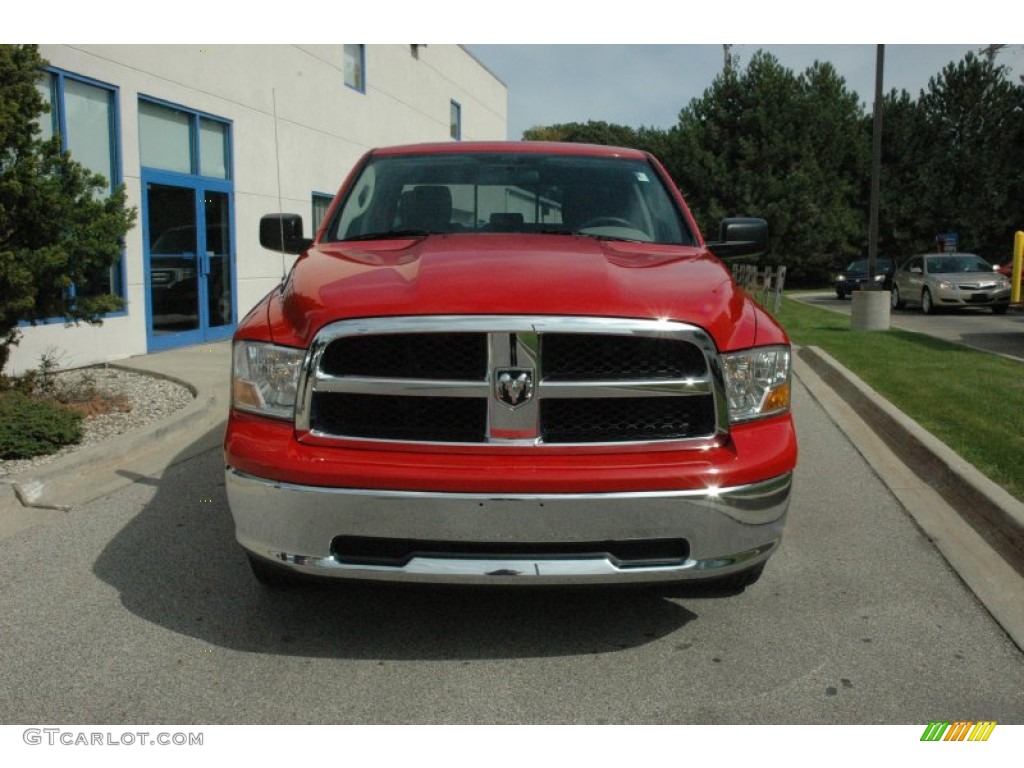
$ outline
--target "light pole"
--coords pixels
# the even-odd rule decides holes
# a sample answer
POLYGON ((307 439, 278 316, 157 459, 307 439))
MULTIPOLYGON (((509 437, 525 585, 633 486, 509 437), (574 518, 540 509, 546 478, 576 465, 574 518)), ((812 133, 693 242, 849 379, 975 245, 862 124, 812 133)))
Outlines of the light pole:
POLYGON ((854 293, 851 311, 851 329, 856 330, 887 330, 890 325, 890 292, 878 290, 875 281, 877 262, 878 216, 880 189, 884 52, 884 45, 876 45, 876 56, 875 95, 873 113, 873 128, 868 245, 868 280, 862 290, 854 293))

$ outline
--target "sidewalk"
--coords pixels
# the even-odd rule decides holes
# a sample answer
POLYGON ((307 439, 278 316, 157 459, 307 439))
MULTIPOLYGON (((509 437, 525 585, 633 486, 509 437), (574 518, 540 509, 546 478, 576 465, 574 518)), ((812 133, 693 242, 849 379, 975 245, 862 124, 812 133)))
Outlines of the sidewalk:
MULTIPOLYGON (((1024 647, 1024 505, 973 467, 819 348, 800 348, 795 355, 795 373, 939 551, 1020 649, 1024 647)), ((865 561, 871 559, 872 553, 864 552, 865 561)))
MULTIPOLYGON (((1024 646, 1024 505, 999 488, 822 351, 809 347, 796 351, 794 373, 825 409, 1019 647, 1024 646)), ((61 518, 70 508, 100 498, 134 482, 158 479, 171 461, 179 462, 220 446, 230 399, 229 385, 230 341, 134 357, 116 365, 172 379, 190 387, 196 395, 194 402, 165 421, 136 430, 107 443, 84 449, 43 467, 14 476, 15 483, 0 485, 0 539, 29 527, 61 518)))

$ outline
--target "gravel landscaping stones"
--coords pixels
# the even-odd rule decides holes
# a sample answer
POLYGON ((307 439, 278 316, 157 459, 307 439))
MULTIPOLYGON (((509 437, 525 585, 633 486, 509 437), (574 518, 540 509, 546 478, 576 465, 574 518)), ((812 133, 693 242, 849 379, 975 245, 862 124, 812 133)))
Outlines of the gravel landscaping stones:
POLYGON ((0 460, 0 477, 11 476, 52 462, 77 450, 109 440, 127 432, 167 418, 193 401, 194 395, 190 389, 176 382, 114 367, 99 366, 63 372, 55 374, 55 388, 59 391, 82 389, 94 389, 97 394, 122 404, 110 412, 86 416, 83 422, 84 437, 79 444, 64 447, 56 453, 31 459, 11 460, 0 460))

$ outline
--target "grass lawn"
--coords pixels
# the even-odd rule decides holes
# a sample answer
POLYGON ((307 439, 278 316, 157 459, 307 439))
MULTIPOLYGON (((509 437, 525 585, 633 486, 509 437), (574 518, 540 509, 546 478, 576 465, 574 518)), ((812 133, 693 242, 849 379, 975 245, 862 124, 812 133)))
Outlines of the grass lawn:
POLYGON ((880 394, 1018 499, 1024 500, 1024 364, 922 335, 894 329, 887 331, 851 331, 848 316, 800 303, 786 296, 779 319, 795 345, 819 347, 847 367, 880 394))

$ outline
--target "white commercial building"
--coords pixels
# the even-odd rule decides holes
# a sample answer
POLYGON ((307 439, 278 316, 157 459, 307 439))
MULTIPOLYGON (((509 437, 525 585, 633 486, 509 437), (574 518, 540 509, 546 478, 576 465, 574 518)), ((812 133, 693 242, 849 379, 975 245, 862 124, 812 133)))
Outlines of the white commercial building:
POLYGON ((427 141, 503 140, 507 129, 507 87, 462 47, 453 45, 338 45, 261 45, 193 46, 175 45, 41 45, 40 52, 50 65, 40 84, 53 108, 43 129, 59 133, 73 157, 127 190, 128 204, 138 210, 137 224, 128 234, 121 263, 107 274, 97 276, 91 290, 109 290, 125 298, 125 310, 106 317, 101 326, 66 326, 61 318, 24 328, 21 344, 13 349, 7 373, 35 368, 44 354, 55 355, 65 368, 86 365, 174 347, 228 339, 241 316, 275 285, 292 261, 258 245, 258 221, 264 213, 302 213, 307 233, 317 226, 338 187, 360 156, 372 147, 427 141))

